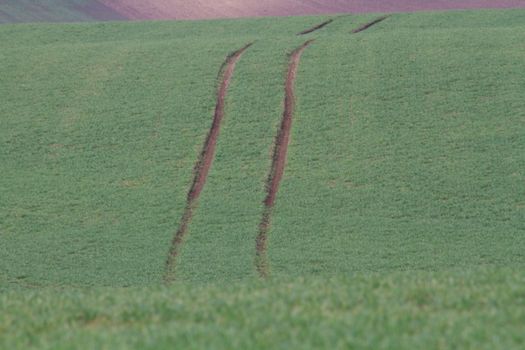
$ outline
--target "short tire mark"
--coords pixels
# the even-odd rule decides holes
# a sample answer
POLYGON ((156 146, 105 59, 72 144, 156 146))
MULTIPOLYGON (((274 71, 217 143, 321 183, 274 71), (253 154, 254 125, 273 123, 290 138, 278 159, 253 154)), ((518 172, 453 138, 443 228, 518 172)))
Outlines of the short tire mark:
POLYGON ((309 34, 323 28, 334 21, 334 19, 332 18, 313 27, 305 30, 299 33, 297 33, 298 36, 303 35, 309 34))
POLYGON ((390 17, 390 15, 387 15, 380 17, 370 22, 365 24, 358 28, 353 30, 352 31, 353 34, 359 33, 366 30, 375 25, 385 20, 390 17))

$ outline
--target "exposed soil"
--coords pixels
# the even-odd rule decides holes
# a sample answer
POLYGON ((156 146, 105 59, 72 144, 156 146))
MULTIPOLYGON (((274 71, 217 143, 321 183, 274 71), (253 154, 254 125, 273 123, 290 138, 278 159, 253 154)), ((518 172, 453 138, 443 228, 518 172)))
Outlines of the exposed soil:
POLYGON ((367 23, 356 29, 352 30, 352 33, 358 33, 364 31, 377 24, 383 21, 389 17, 389 15, 387 15, 378 18, 368 23, 367 23))
POLYGON ((334 21, 334 19, 330 19, 326 21, 313 27, 303 31, 297 34, 298 35, 304 35, 309 34, 316 31, 321 29, 334 21))
POLYGON ((99 0, 106 5, 129 19, 199 19, 267 16, 282 16, 351 13, 364 13, 369 12, 386 13, 437 10, 487 8, 512 8, 525 7, 525 0, 322 0, 232 0, 132 0, 99 0))
POLYGON ((285 167, 295 106, 295 99, 294 88, 297 71, 301 57, 304 51, 314 40, 309 40, 291 53, 285 85, 285 91, 284 110, 280 128, 274 144, 272 163, 266 186, 267 188, 267 194, 264 202, 265 208, 261 222, 259 226, 259 233, 256 242, 256 267, 260 276, 264 278, 268 275, 267 246, 268 231, 270 226, 272 211, 283 175, 285 167))
POLYGON ((225 100, 236 65, 242 54, 254 43, 250 43, 239 50, 229 55, 221 68, 222 80, 219 85, 213 122, 200 155, 194 168, 194 176, 192 184, 187 196, 187 201, 185 211, 181 219, 180 225, 174 237, 170 250, 166 264, 165 282, 169 283, 172 282, 175 276, 175 267, 176 259, 179 253, 196 205, 201 192, 205 185, 208 174, 213 162, 217 140, 219 136, 221 123, 224 117, 225 104, 225 100))

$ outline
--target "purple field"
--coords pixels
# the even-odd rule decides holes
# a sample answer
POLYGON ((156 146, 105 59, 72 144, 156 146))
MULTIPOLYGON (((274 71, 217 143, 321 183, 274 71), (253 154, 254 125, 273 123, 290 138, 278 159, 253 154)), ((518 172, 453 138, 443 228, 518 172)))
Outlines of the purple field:
POLYGON ((101 2, 125 17, 131 19, 194 19, 244 17, 305 15, 335 13, 398 12, 457 9, 494 8, 512 8, 525 7, 525 0, 385 0, 271 0, 262 1, 258 0, 154 0, 147 1, 136 0, 102 0, 101 2))
POLYGON ((0 23, 41 21, 48 22, 59 22, 125 20, 187 19, 234 18, 242 17, 283 16, 347 13, 361 13, 372 12, 383 13, 440 10, 493 8, 514 8, 525 7, 525 0, 263 0, 141 0, 85 0, 73 3, 65 0, 56 0, 43 3, 37 0, 0 0, 0 23))

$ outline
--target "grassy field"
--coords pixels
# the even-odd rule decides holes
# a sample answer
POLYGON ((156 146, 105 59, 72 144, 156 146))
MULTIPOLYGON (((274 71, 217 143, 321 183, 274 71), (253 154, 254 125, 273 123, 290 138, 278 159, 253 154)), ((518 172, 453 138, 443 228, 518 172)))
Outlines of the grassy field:
POLYGON ((72 348, 80 342, 91 348, 163 348, 177 339, 182 348, 320 348, 518 348, 524 341, 523 287, 525 256, 525 111, 524 10, 397 14, 359 34, 349 33, 378 15, 340 17, 323 29, 302 37, 294 35, 330 17, 273 18, 198 22, 169 22, 0 25, 0 319, 0 348, 72 348), (219 70, 228 54, 254 41, 238 62, 227 97, 226 112, 214 161, 176 264, 174 287, 162 286, 166 259, 185 206, 194 166, 212 121, 219 70), (273 145, 281 121, 288 54, 309 39, 316 40, 302 55, 296 82, 296 106, 287 166, 273 213, 268 243, 269 281, 259 281, 255 267, 255 243, 263 210, 273 145))
POLYGON ((346 349, 350 348, 363 349, 521 349, 525 340, 523 329, 525 321, 525 274, 522 269, 479 269, 428 273, 412 272, 381 274, 358 274, 350 278, 342 277, 327 279, 317 277, 254 283, 214 284, 203 286, 182 283, 172 287, 7 292, 0 294, 0 332, 7 331, 0 339, 0 348, 75 349, 81 347, 87 349, 174 349, 236 349, 346 349))
MULTIPOLYGON (((193 167, 210 124, 214 106, 218 71, 227 54, 256 39, 268 47, 272 41, 260 37, 260 31, 271 37, 288 30, 277 53, 278 65, 267 65, 273 74, 274 89, 267 92, 274 95, 275 106, 267 105, 266 138, 262 139, 256 171, 262 180, 266 177, 267 156, 275 130, 270 127, 280 119, 281 71, 285 69, 287 48, 302 41, 292 34, 316 23, 320 18, 297 18, 284 21, 269 20, 212 22, 203 22, 198 25, 182 22, 52 25, 3 25, 0 29, 2 39, 1 73, 4 102, 0 107, 0 132, 2 175, 0 182, 2 255, 0 266, 10 284, 27 286, 88 285, 122 286, 161 283, 170 242, 182 213, 193 167), (236 34, 249 24, 250 28, 245 35, 236 34), (173 35, 178 31, 185 34, 184 39, 173 35)), ((237 181, 248 180, 243 194, 256 193, 250 198, 241 198, 253 212, 251 220, 255 226, 264 190, 264 184, 251 186, 254 180, 244 177, 237 181)), ((242 123, 232 123, 245 116, 252 99, 247 99, 243 114, 228 113, 220 144, 238 139, 229 127, 242 127, 242 123)), ((203 214, 197 211, 194 225, 199 228, 199 217, 216 214, 206 212, 209 191, 220 191, 213 183, 215 177, 213 172, 201 202, 203 214)), ((231 170, 219 146, 215 168, 231 170)), ((239 89, 236 78, 244 73, 241 60, 232 85, 232 97, 239 89)), ((250 258, 254 253, 251 240, 243 253, 250 258)), ((256 113, 255 123, 245 124, 249 128, 264 120, 256 113)), ((245 57, 247 64, 254 59, 250 50, 245 57)), ((228 185, 243 185, 237 182, 218 179, 228 185)), ((240 258, 232 264, 245 264, 240 258)), ((262 52, 256 46, 252 52, 262 52)), ((237 205, 231 199, 227 205, 237 205)))

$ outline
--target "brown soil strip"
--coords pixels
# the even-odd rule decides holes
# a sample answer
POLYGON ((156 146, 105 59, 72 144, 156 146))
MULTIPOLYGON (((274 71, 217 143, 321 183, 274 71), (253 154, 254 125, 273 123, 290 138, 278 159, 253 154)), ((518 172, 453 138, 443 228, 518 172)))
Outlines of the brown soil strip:
POLYGON ((352 33, 358 33, 364 31, 377 24, 387 19, 391 15, 387 15, 380 17, 370 22, 365 24, 358 28, 353 30, 352 33))
POLYGON ((166 271, 164 279, 166 283, 173 282, 175 275, 176 259, 179 254, 192 217, 196 204, 201 192, 205 185, 208 174, 213 162, 217 140, 219 136, 220 128, 224 116, 225 104, 225 99, 237 63, 243 54, 253 43, 250 43, 239 50, 234 52, 228 56, 220 71, 222 76, 222 80, 219 85, 217 93, 217 99, 213 122, 200 155, 194 167, 194 176, 192 184, 187 196, 186 208, 181 220, 180 225, 173 239, 166 264, 166 271))
POLYGON ((316 31, 321 29, 334 21, 334 19, 330 19, 326 21, 313 27, 303 31, 297 34, 298 35, 305 35, 316 31))
POLYGON ((272 209, 274 205, 279 188, 280 183, 284 173, 295 105, 295 99, 294 88, 297 71, 303 51, 315 40, 309 40, 291 53, 285 85, 285 91, 284 110, 280 127, 273 150, 272 163, 266 186, 267 191, 267 195, 264 201, 265 208, 259 228, 259 233, 256 240, 256 267, 260 277, 264 278, 268 276, 269 270, 267 255, 267 243, 268 233, 270 226, 272 209))

